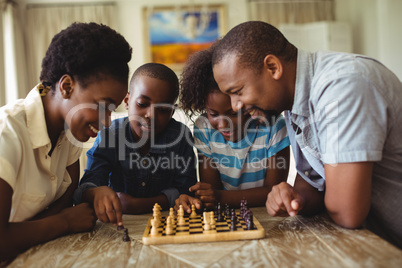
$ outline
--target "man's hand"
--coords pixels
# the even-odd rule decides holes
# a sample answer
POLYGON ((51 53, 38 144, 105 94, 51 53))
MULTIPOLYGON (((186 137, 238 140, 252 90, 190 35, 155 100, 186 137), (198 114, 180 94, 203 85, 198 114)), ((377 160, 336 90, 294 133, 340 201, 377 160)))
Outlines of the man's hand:
POLYGON ((304 205, 304 200, 302 196, 298 194, 292 186, 285 182, 279 184, 272 187, 272 191, 268 195, 266 203, 266 208, 269 215, 274 216, 293 216, 297 215, 304 205))
POLYGON ((174 208, 177 212, 179 209, 180 205, 182 205, 184 211, 188 213, 191 213, 191 205, 193 205, 194 204, 196 209, 201 209, 202 207, 202 202, 198 199, 185 194, 181 194, 178 199, 175 200, 175 206, 174 208))

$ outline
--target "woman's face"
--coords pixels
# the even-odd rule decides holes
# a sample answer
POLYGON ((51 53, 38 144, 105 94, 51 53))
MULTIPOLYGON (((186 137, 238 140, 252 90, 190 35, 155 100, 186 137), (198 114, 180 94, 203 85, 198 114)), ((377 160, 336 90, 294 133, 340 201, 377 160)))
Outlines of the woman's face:
POLYGON ((121 103, 127 92, 128 84, 117 80, 111 76, 107 76, 100 80, 90 83, 85 89, 79 83, 75 82, 71 83, 74 87, 68 99, 63 100, 64 106, 64 117, 65 123, 70 130, 72 134, 78 141, 85 142, 91 137, 96 137, 99 130, 110 125, 110 120, 111 112, 121 103))

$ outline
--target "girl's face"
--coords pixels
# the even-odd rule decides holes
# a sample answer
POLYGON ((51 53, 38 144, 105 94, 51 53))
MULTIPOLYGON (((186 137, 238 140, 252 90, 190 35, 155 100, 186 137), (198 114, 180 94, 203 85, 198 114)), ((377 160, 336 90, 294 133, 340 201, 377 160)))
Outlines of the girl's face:
POLYGON ((248 116, 240 110, 236 112, 232 110, 230 98, 228 95, 222 93, 217 89, 210 93, 207 98, 206 106, 207 116, 210 123, 212 127, 222 134, 223 137, 228 141, 234 142, 238 141, 242 139, 244 135, 243 130, 248 116))
MULTIPOLYGON (((127 92, 128 84, 117 80, 109 76, 108 76, 89 84, 85 89, 80 84, 72 80, 64 82, 71 83, 69 86, 73 87, 69 97, 62 101, 67 105, 63 106, 65 123, 70 129, 73 136, 78 140, 82 142, 86 141, 91 137, 96 137, 98 132, 103 126, 108 127, 110 124, 110 120, 111 112, 121 103, 127 92)), ((62 85, 63 82, 59 85, 65 87, 66 85, 62 85)), ((62 94, 66 93, 62 89, 62 94)))
POLYGON ((175 99, 173 90, 171 85, 169 82, 143 75, 137 77, 130 92, 124 100, 125 106, 128 111, 131 129, 135 139, 138 141, 142 139, 146 141, 151 137, 159 134, 167 127, 174 112, 174 103, 175 99))

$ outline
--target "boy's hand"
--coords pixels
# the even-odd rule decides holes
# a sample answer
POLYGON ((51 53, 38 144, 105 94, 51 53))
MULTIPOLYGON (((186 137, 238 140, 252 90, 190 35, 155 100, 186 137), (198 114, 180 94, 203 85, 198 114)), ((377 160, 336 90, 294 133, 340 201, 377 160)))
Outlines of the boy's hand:
POLYGON ((114 190, 107 186, 102 186, 93 188, 86 191, 94 191, 93 196, 94 196, 93 203, 94 208, 98 219, 106 223, 110 222, 119 225, 123 225, 122 214, 122 208, 120 200, 118 196, 114 190))
POLYGON ((95 225, 97 219, 96 219, 94 211, 88 203, 82 203, 73 207, 69 207, 59 212, 66 221, 68 225, 68 233, 73 233, 90 231, 95 225))
POLYGON ((301 195, 296 192, 292 186, 285 182, 280 183, 280 184, 273 186, 271 191, 268 195, 266 203, 266 208, 269 215, 274 216, 293 216, 297 215, 299 211, 303 208, 304 200, 301 195))
POLYGON ((193 205, 194 204, 196 209, 201 209, 202 207, 202 202, 198 199, 185 194, 183 194, 179 196, 179 198, 175 200, 175 205, 174 209, 177 211, 179 210, 179 206, 182 205, 184 211, 188 213, 191 213, 191 205, 193 205))
POLYGON ((189 188, 190 192, 195 192, 195 196, 201 200, 205 207, 210 208, 214 208, 214 206, 217 200, 220 200, 217 196, 217 191, 214 190, 211 184, 202 182, 197 182, 197 183, 189 188))

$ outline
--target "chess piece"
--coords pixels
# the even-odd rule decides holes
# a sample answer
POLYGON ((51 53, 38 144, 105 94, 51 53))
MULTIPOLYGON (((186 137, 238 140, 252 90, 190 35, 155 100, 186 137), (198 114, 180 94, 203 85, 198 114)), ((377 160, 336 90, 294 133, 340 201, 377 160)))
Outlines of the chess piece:
POLYGON ((207 231, 207 230, 211 230, 211 225, 209 221, 209 213, 205 211, 203 213, 203 222, 204 224, 203 229, 207 231))
POLYGON ((166 227, 165 231, 166 235, 170 235, 173 234, 173 224, 171 216, 168 216, 166 220, 166 227))
POLYGON ((173 224, 175 220, 175 215, 173 207, 171 207, 169 211, 169 216, 171 217, 173 224))
POLYGON ((151 222, 151 230, 150 235, 153 236, 159 235, 158 226, 157 220, 156 219, 152 219, 151 222))
POLYGON ((230 227, 230 231, 236 231, 237 229, 236 224, 236 220, 233 216, 231 219, 230 227))
POLYGON ((229 218, 231 216, 230 213, 230 206, 227 204, 225 204, 224 215, 225 213, 226 218, 229 218))
POLYGON ((125 229, 123 225, 118 225, 117 228, 118 231, 125 229))
POLYGON ((235 226, 237 223, 237 218, 236 213, 234 209, 232 209, 231 214, 231 222, 234 223, 235 226))
POLYGON ((181 225, 185 225, 184 213, 184 209, 183 209, 182 205, 179 206, 178 217, 177 219, 178 223, 176 224, 181 225))
POLYGON ((191 211, 192 211, 189 217, 192 218, 196 218, 197 216, 196 209, 195 211, 195 206, 193 203, 191 206, 191 211))
POLYGON ((124 230, 123 240, 124 242, 128 242, 131 241, 131 240, 128 234, 128 230, 126 227, 124 230))
POLYGON ((255 229, 253 222, 253 214, 251 210, 247 210, 245 213, 245 221, 247 228, 247 230, 251 230, 255 229))
POLYGON ((211 211, 210 214, 210 224, 212 229, 215 229, 216 227, 215 215, 213 211, 211 211))

